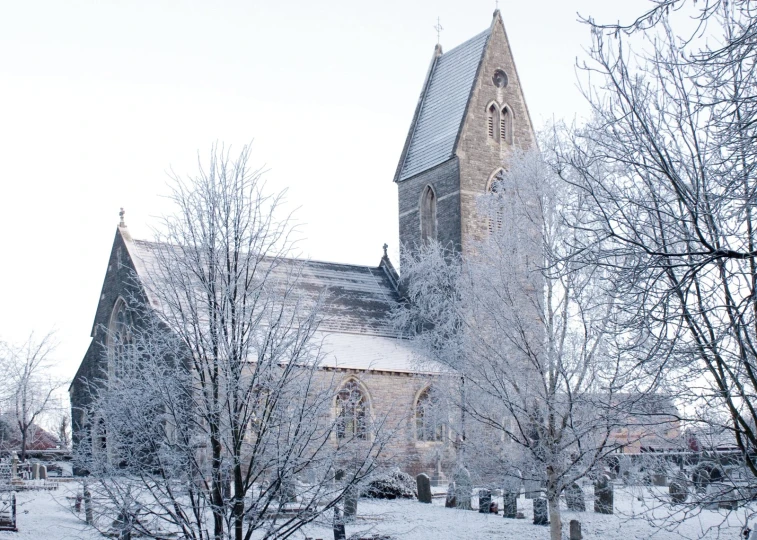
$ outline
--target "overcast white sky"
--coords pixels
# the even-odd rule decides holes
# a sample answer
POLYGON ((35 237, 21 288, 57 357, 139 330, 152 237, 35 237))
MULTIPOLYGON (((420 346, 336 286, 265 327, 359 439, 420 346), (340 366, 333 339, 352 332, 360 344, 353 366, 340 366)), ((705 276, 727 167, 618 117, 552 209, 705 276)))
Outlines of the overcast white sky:
MULTIPOLYGON (((254 138, 254 162, 269 167, 268 179, 273 189, 289 188, 288 202, 297 208, 304 235, 303 253, 315 259, 377 265, 384 241, 397 259, 397 200, 393 176, 436 40, 434 25, 440 16, 445 51, 489 27, 495 0, 271 1, 34 1, 0 0, 0 340, 21 341, 32 331, 57 330, 60 345, 55 356, 61 376, 72 377, 88 345, 91 327, 121 206, 126 209, 126 221, 134 237, 149 238, 153 217, 165 211, 166 169, 184 173, 195 171, 198 150, 204 154, 215 139, 238 147, 254 138)), ((525 2, 502 0, 500 6, 533 120, 538 127, 553 116, 570 119, 587 111, 576 86, 575 62, 589 43, 589 31, 577 21, 577 12, 605 21, 628 20, 649 6, 645 0, 548 0, 525 2)))

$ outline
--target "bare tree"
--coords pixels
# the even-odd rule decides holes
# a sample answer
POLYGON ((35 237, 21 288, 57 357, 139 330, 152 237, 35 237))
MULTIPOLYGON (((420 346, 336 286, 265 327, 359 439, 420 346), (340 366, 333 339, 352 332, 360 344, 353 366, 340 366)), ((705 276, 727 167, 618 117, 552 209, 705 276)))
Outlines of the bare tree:
POLYGON ((125 525, 145 535, 157 535, 165 527, 189 538, 286 538, 339 503, 346 491, 374 469, 377 455, 384 443, 380 419, 371 419, 370 436, 336 435, 332 409, 337 389, 330 375, 319 368, 322 355, 317 334, 324 297, 301 286, 303 262, 293 258, 292 228, 287 216, 280 216, 283 194, 267 195, 261 171, 249 168, 250 149, 246 147, 235 160, 222 147, 213 147, 208 168, 186 181, 174 177, 172 198, 178 214, 166 218, 141 275, 134 277, 139 293, 129 301, 129 329, 110 336, 107 379, 96 384, 96 397, 89 413, 91 429, 86 467, 100 480, 98 493, 112 514, 123 515, 125 525), (342 482, 333 482, 336 469, 347 471, 342 482))
POLYGON ((561 538, 559 496, 568 485, 598 469, 599 462, 620 445, 611 436, 616 427, 628 424, 627 407, 654 388, 653 380, 642 376, 620 353, 615 331, 614 284, 606 271, 575 263, 566 252, 576 231, 565 226, 564 214, 581 214, 586 211, 578 191, 558 181, 537 152, 516 152, 488 195, 481 196, 480 214, 486 226, 471 252, 464 255, 446 252, 437 245, 422 247, 403 261, 403 278, 408 290, 408 304, 397 313, 400 326, 417 330, 413 338, 425 355, 445 363, 460 377, 458 399, 463 415, 455 427, 460 435, 463 465, 497 471, 497 483, 517 468, 526 480, 546 485, 553 540, 561 538))
POLYGON ((15 423, 20 433, 20 443, 21 459, 25 460, 28 447, 35 434, 42 416, 53 408, 55 391, 62 386, 61 382, 54 379, 49 372, 51 357, 55 348, 55 341, 52 333, 48 333, 40 339, 36 339, 33 333, 26 342, 20 345, 3 344, 0 350, 0 365, 4 371, 3 398, 7 411, 15 423))
POLYGON ((593 108, 593 118, 555 146, 558 173, 592 200, 594 211, 573 224, 584 232, 573 243, 583 262, 619 275, 618 306, 627 314, 628 328, 644 346, 634 350, 640 361, 662 374, 669 393, 678 397, 691 423, 704 422, 731 434, 753 476, 757 473, 752 451, 757 447, 757 371, 757 247, 755 243, 755 171, 757 152, 756 6, 752 2, 706 1, 693 5, 682 1, 664 1, 629 26, 592 24, 591 61, 584 66, 595 85, 585 92, 593 108), (688 14, 698 23, 693 32, 684 19, 688 14))

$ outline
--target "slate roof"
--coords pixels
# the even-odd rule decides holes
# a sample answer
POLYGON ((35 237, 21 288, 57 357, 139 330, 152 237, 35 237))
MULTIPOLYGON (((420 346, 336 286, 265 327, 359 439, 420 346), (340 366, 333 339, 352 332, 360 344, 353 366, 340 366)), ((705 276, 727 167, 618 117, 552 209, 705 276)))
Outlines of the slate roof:
MULTIPOLYGON (((301 264, 301 274, 297 283, 305 298, 315 299, 326 291, 326 301, 323 312, 324 321, 320 328, 325 331, 396 337, 396 331, 392 328, 388 318, 391 310, 400 299, 383 265, 375 267, 307 260, 289 259, 290 264, 301 264)), ((138 274, 148 276, 155 263, 155 250, 169 248, 164 245, 146 241, 128 239, 126 243, 138 274)))
POLYGON ((490 28, 437 58, 431 68, 429 77, 420 101, 420 109, 409 136, 410 140, 399 171, 398 181, 402 181, 442 163, 453 157, 455 144, 465 113, 477 71, 490 33, 490 28))

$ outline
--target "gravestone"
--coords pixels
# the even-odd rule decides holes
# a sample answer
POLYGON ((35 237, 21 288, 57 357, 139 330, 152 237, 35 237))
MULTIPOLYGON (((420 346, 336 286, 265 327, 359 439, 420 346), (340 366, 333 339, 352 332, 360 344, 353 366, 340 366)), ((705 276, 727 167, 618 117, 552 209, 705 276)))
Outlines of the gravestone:
POLYGON ((512 492, 505 491, 503 494, 503 518, 514 519, 517 517, 517 494, 512 492))
POLYGON ((582 512, 586 511, 584 493, 581 487, 575 481, 565 489, 565 496, 567 507, 569 511, 582 512))
POLYGON ((533 500, 533 515, 534 513, 533 522, 534 525, 549 525, 548 514, 548 504, 546 498, 540 497, 533 500))
POLYGON ((435 487, 442 486, 446 480, 446 478, 441 469, 441 457, 437 456, 434 472, 431 478, 431 485, 435 487))
POLYGON ((613 486, 608 476, 602 473, 595 482, 594 487, 594 512, 604 514, 613 514, 614 499, 613 486))
POLYGON ((11 464, 11 478, 14 479, 18 478, 18 466, 19 460, 17 455, 15 451, 12 453, 11 464))
POLYGON ((652 476, 652 482, 654 486, 663 487, 667 486, 667 477, 664 471, 656 471, 652 476))
POLYGON ((344 506, 344 521, 347 522, 354 520, 357 512, 359 492, 358 486, 351 486, 345 491, 344 506))
POLYGON ((456 487, 455 482, 449 483, 447 494, 445 501, 445 508, 455 508, 457 504, 457 500, 455 494, 456 487))
POLYGON ((344 479, 345 475, 345 471, 342 469, 337 469, 334 475, 334 479, 336 482, 340 482, 344 479))
POLYGON ((681 504, 685 503, 688 497, 688 490, 685 484, 678 479, 675 479, 670 483, 669 488, 669 494, 672 504, 681 504))
POLYGON ((8 462, 0 462, 0 486, 7 485, 11 484, 12 477, 12 473, 11 464, 8 462))
POLYGON ((48 479, 47 478, 47 469, 46 465, 40 465, 39 468, 39 479, 44 480, 48 479))
POLYGON ((571 520, 569 526, 569 540, 582 540, 581 522, 575 520, 571 520))
POLYGON ((417 491, 417 495, 419 502, 431 504, 432 500, 431 485, 430 478, 425 473, 421 473, 416 476, 417 491))
POLYGON ((333 528, 334 540, 346 540, 346 533, 344 521, 338 508, 334 507, 334 511, 333 528))
POLYGON ((85 517, 85 522, 89 525, 93 525, 93 513, 91 493, 89 492, 88 488, 85 483, 84 490, 84 495, 85 517))
POLYGON ((471 508, 471 496, 472 486, 470 474, 466 468, 462 467, 455 472, 454 479, 455 487, 456 507, 461 509, 470 510, 471 508))
POLYGON ((39 479, 39 463, 36 462, 32 464, 32 479, 35 480, 39 479))
POLYGON ((491 490, 487 489, 480 489, 478 494, 479 500, 479 513, 491 513, 492 495, 491 490))

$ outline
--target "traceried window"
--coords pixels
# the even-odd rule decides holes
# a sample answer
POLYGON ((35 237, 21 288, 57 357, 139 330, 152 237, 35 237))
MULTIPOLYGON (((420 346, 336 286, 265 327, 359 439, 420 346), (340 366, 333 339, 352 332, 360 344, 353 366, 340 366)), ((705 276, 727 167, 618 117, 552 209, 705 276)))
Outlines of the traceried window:
POLYGON ((444 437, 444 423, 441 414, 441 409, 437 400, 431 388, 427 388, 421 393, 416 402, 415 415, 416 437, 418 441, 429 441, 431 442, 442 441, 444 437))
POLYGON ((421 213, 420 217, 421 221, 421 239, 424 244, 436 239, 437 232, 436 229, 436 196, 430 184, 424 190, 421 199, 421 213))
POLYGON ((119 298, 116 303, 112 312, 108 329, 107 339, 108 365, 108 376, 113 377, 123 365, 128 353, 128 348, 133 339, 133 321, 128 307, 123 299, 119 298))
POLYGON ((367 413, 367 405, 365 396, 361 390, 358 382, 354 380, 349 380, 342 388, 337 395, 336 404, 336 434, 338 439, 344 439, 355 438, 364 440, 368 438, 367 413))
POLYGON ((498 141, 499 139, 499 131, 500 119, 499 110, 497 104, 491 103, 487 110, 487 122, 488 134, 491 139, 498 141))
POLYGON ((501 109, 500 118, 500 137, 502 141, 511 144, 512 142, 512 131, 513 127, 512 120, 512 113, 509 107, 506 105, 501 109))

